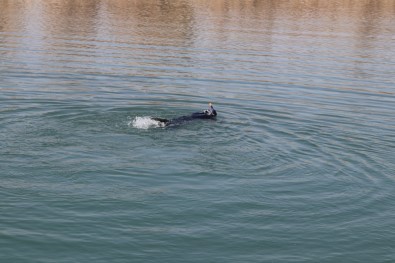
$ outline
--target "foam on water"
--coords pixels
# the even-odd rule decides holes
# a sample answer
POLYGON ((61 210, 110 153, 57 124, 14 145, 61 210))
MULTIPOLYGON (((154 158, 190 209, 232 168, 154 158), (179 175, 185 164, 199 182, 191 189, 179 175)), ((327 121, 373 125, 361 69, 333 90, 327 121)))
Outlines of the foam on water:
POLYGON ((152 118, 148 116, 145 116, 141 117, 137 116, 131 121, 130 121, 128 125, 138 129, 146 129, 153 128, 164 127, 164 124, 158 121, 153 120, 152 118))

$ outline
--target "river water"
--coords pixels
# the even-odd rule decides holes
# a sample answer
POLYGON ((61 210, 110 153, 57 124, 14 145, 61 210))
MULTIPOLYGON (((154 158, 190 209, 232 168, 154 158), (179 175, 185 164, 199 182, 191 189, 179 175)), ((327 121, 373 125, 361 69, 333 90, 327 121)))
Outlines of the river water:
POLYGON ((0 262, 395 262, 395 19, 395 0, 306 0, 302 1, 268 0, 255 1, 239 0, 108 1, 104 0, 0 0, 0 262), (163 128, 148 124, 149 116, 172 118, 205 109, 211 101, 219 113, 216 120, 197 120, 173 127, 163 128))

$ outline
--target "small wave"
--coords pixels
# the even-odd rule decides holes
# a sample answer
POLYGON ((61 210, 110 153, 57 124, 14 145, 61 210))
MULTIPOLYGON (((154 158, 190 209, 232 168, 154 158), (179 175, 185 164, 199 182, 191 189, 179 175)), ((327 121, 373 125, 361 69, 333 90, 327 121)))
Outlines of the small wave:
POLYGON ((164 124, 158 121, 153 120, 152 118, 148 116, 140 117, 136 116, 133 120, 128 123, 128 125, 138 129, 144 129, 155 128, 164 127, 164 124))

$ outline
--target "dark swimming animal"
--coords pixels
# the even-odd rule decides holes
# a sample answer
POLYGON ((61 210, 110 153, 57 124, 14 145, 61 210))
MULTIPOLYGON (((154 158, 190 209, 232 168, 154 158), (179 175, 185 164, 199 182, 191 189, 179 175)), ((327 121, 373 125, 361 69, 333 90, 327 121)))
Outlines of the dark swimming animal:
POLYGON ((150 119, 160 122, 164 124, 164 126, 175 125, 180 124, 184 122, 191 121, 197 119, 214 119, 217 115, 217 113, 211 103, 209 103, 209 107, 208 109, 201 112, 192 113, 191 115, 183 116, 172 119, 168 119, 153 117, 150 119))

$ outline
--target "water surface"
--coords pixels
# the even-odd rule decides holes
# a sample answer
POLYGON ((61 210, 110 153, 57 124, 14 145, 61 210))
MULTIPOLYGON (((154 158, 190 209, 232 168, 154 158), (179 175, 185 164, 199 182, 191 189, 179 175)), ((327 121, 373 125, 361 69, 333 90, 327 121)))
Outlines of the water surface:
POLYGON ((106 1, 94 0, 14 1, 0 0, 0 262, 395 262, 395 177, 395 90, 394 85, 395 59, 395 2, 391 0, 215 1, 106 1), (159 128, 134 125, 133 121, 151 116, 171 118, 205 109, 211 100, 219 113, 216 121, 195 121, 171 128, 159 128))

